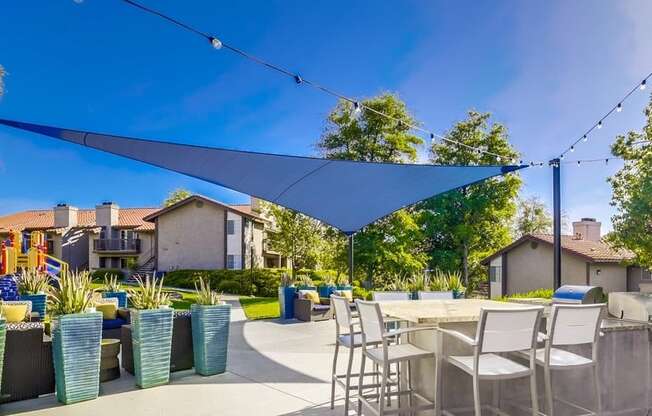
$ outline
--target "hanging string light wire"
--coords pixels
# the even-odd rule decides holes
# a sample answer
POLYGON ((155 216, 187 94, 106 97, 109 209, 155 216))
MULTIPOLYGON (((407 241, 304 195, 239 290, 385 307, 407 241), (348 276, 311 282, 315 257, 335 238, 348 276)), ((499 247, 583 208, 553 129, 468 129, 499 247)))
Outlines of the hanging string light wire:
POLYGON ((222 40, 185 23, 132 0, 121 0, 129 5, 159 17, 179 27, 204 38, 216 49, 227 49, 253 62, 292 78, 298 84, 302 84, 307 85, 337 98, 348 102, 352 104, 355 111, 368 111, 408 127, 409 129, 423 133, 432 140, 436 138, 441 140, 476 152, 494 157, 499 163, 504 161, 511 162, 509 158, 493 152, 475 147, 459 141, 448 138, 418 125, 409 123, 370 107, 359 101, 311 80, 304 78, 299 74, 277 65, 264 60, 232 45, 222 40))
MULTIPOLYGON (((628 93, 600 119, 594 124, 582 135, 576 140, 560 154, 559 158, 563 159, 566 154, 574 151, 579 143, 588 141, 588 137, 591 132, 596 129, 600 129, 603 127, 603 123, 605 119, 615 112, 621 112, 623 108, 623 104, 632 94, 638 90, 645 90, 647 84, 647 80, 652 77, 652 72, 645 76, 642 81, 638 83, 631 89, 627 92, 628 93)), ((603 161, 606 159, 599 159, 603 161)))
POLYGON ((623 160, 622 158, 618 157, 607 157, 603 158, 593 159, 571 160, 567 160, 561 161, 561 164, 574 164, 579 165, 587 163, 596 163, 600 162, 608 164, 610 161, 623 160))

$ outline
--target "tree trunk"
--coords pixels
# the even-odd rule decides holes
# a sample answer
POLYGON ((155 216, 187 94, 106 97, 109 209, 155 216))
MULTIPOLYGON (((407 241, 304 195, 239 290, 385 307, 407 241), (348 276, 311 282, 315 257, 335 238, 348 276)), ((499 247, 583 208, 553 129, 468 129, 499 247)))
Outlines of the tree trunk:
POLYGON ((463 252, 462 256, 463 270, 463 275, 465 286, 468 287, 469 282, 468 261, 468 246, 467 241, 463 242, 463 252))

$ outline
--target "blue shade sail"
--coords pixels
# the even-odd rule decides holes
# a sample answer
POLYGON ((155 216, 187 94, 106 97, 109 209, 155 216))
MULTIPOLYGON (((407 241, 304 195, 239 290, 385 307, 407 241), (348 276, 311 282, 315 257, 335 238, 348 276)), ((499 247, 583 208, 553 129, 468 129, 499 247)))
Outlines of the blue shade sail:
POLYGON ((450 166, 357 162, 241 151, 131 138, 0 119, 0 124, 45 135, 139 161, 187 175, 269 201, 300 212, 329 224, 349 235, 399 209, 448 191, 527 167, 523 166, 450 166))

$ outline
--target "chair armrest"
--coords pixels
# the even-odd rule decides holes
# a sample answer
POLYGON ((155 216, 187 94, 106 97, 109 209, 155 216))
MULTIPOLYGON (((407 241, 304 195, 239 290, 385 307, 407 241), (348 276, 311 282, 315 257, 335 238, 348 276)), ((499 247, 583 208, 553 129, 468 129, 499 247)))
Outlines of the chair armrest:
POLYGON ((408 328, 403 328, 386 332, 383 334, 383 338, 388 338, 397 336, 398 337, 402 336, 402 335, 421 331, 430 330, 435 330, 438 328, 436 327, 410 327, 408 328))
POLYGON ((476 346, 477 344, 476 340, 458 331, 438 327, 437 330, 443 333, 451 336, 471 346, 476 346))
POLYGON ((548 335, 544 333, 538 332, 537 337, 537 341, 538 343, 542 343, 548 340, 548 335))

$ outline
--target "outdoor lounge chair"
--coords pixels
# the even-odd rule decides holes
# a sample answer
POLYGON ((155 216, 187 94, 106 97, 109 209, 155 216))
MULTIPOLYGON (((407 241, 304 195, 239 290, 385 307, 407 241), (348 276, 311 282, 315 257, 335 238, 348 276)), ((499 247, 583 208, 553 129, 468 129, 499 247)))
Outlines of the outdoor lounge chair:
MULTIPOLYGON (((173 323, 173 329, 171 353, 170 366, 170 371, 174 372, 193 368, 194 364, 192 337, 191 317, 189 312, 175 312, 173 323)), ((123 325, 121 329, 121 341, 122 347, 121 364, 124 369, 131 374, 134 374, 133 349, 131 325, 123 325)))
POLYGON ((34 398, 44 394, 54 393, 55 389, 54 369, 52 355, 52 346, 50 337, 44 335, 44 323, 39 323, 22 322, 24 323, 7 323, 5 353, 1 393, 3 397, 2 402, 16 401, 34 398))
POLYGON ((373 291, 372 296, 374 301, 406 301, 410 300, 410 292, 394 291, 373 291))
POLYGON ((418 291, 418 300, 437 300, 454 299, 454 295, 452 291, 418 291))
POLYGON ((332 319, 333 315, 331 304, 324 305, 315 303, 312 299, 302 299, 298 297, 294 301, 294 317, 299 320, 307 322, 327 320, 332 319))

